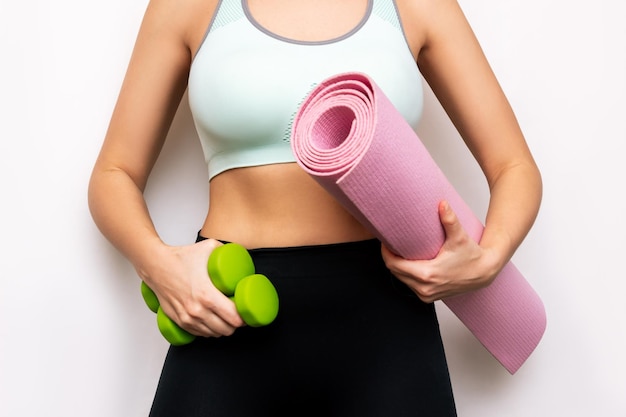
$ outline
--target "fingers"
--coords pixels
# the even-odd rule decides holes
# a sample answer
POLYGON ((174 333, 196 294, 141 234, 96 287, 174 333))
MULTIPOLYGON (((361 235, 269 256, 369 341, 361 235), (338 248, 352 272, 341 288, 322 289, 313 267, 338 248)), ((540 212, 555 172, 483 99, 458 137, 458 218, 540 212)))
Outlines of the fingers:
POLYGON ((165 313, 181 327, 188 332, 197 336, 211 337, 231 336, 238 327, 242 327, 244 323, 237 311, 233 302, 221 293, 216 291, 212 291, 205 297, 197 297, 186 300, 184 303, 170 308, 163 306, 165 313))
POLYGON ((417 296, 421 300, 426 303, 432 303, 438 299, 436 290, 437 286, 436 279, 432 278, 433 269, 430 261, 410 260, 405 259, 389 250, 386 246, 382 245, 381 253, 384 261, 387 267, 393 275, 410 288, 417 296))
POLYGON ((231 336, 237 328, 243 326, 244 324, 234 307, 234 303, 226 297, 223 297, 224 308, 214 303, 210 304, 195 303, 183 310, 183 313, 179 315, 180 326, 189 332, 197 336, 212 337, 231 336))
POLYGON ((397 278, 408 286, 422 301, 429 303, 477 288, 477 277, 482 277, 482 271, 477 271, 477 261, 482 255, 481 249, 468 235, 456 215, 447 201, 442 201, 438 206, 438 214, 445 233, 445 240, 437 255, 431 260, 407 260, 393 253, 383 245, 382 250, 382 255, 387 267, 397 278))
POLYGON ((158 285, 153 288, 157 293, 163 312, 181 328, 194 335, 208 337, 217 337, 231 335, 236 329, 244 324, 233 302, 215 287, 208 276, 207 267, 207 260, 215 248, 223 244, 215 239, 207 239, 192 245, 172 247, 172 257, 165 257, 161 260, 163 268, 159 273, 158 285))

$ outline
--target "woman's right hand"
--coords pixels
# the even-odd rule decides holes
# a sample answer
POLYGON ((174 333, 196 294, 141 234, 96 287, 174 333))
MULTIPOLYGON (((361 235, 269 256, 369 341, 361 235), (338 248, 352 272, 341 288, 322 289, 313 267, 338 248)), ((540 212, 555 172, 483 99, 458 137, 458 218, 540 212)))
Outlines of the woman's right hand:
POLYGON ((140 276, 150 288, 154 291, 165 314, 185 330, 194 335, 206 337, 217 337, 231 335, 239 327, 243 326, 244 322, 238 313, 233 302, 213 285, 207 273, 207 262, 212 250, 223 244, 213 239, 208 239, 191 245, 179 246, 171 246, 163 245, 160 252, 155 254, 150 265, 137 270, 140 276))

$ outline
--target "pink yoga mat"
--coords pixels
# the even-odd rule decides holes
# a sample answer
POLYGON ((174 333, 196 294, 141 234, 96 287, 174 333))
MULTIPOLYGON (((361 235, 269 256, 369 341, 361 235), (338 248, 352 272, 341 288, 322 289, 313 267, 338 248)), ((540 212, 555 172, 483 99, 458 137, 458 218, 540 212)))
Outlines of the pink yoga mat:
MULTIPOLYGON (((301 106, 294 120, 291 139, 292 147, 298 163, 391 250, 407 259, 431 259, 437 254, 446 238, 438 216, 437 205, 442 200, 447 200, 472 238, 479 242, 484 226, 452 186, 412 129, 377 85, 366 75, 359 73, 344 73, 325 80, 311 92, 301 106)), ((514 265, 509 262, 489 287, 443 300, 450 309, 505 368, 513 375, 537 346, 545 330, 546 318, 542 301, 514 265)))

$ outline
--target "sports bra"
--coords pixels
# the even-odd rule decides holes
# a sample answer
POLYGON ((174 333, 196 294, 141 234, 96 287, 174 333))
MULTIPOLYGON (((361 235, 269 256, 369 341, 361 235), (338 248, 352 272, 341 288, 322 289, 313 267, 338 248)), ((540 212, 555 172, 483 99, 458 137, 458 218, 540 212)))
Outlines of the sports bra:
POLYGON ((368 0, 366 12, 358 25, 342 36, 324 41, 301 41, 283 37, 268 30, 255 21, 248 8, 246 0, 221 0, 190 68, 188 87, 189 104, 208 167, 209 179, 229 169, 296 161, 290 146, 291 125, 300 104, 316 84, 333 75, 343 72, 356 71, 368 74, 377 83, 408 122, 415 128, 421 115, 423 103, 422 79, 403 32, 394 0, 368 0))

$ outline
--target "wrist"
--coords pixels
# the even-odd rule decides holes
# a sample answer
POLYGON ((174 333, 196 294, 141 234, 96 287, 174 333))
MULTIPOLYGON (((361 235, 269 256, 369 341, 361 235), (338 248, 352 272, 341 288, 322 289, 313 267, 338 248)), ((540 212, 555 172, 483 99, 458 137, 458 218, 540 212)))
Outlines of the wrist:
POLYGON ((163 242, 158 236, 157 236, 143 240, 141 248, 138 248, 137 255, 135 258, 134 265, 139 277, 148 284, 150 284, 153 276, 158 275, 157 270, 160 269, 164 259, 171 254, 171 247, 163 242))
POLYGON ((483 237, 480 242, 480 245, 485 255, 484 258, 484 266, 486 281, 487 285, 491 283, 508 262, 509 262, 513 252, 511 242, 506 233, 501 233, 497 234, 491 234, 483 237))

